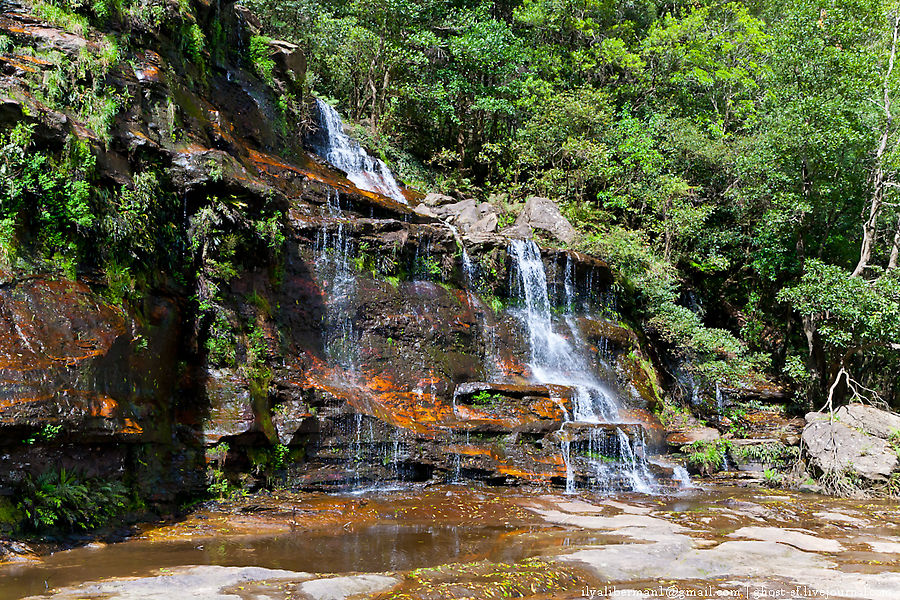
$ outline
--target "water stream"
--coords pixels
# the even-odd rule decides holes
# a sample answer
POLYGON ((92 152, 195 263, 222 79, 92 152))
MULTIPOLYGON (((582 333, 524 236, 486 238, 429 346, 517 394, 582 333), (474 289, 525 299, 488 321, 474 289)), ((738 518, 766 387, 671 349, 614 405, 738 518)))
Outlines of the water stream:
POLYGON ((387 165, 380 159, 370 156, 358 142, 345 134, 341 117, 335 109, 320 99, 316 99, 318 121, 320 129, 317 135, 312 139, 312 143, 318 154, 335 167, 346 173, 348 179, 361 189, 378 193, 391 198, 403 204, 407 203, 400 187, 387 165))
POLYGON ((608 428, 609 424, 625 424, 620 416, 615 393, 598 375, 585 351, 586 345, 575 322, 576 290, 573 266, 568 262, 565 271, 561 318, 554 319, 548 292, 547 276, 538 246, 533 241, 513 240, 508 251, 512 260, 511 289, 522 302, 522 307, 513 310, 527 334, 530 354, 529 365, 535 382, 568 386, 574 390, 573 420, 563 423, 561 434, 561 449, 566 468, 566 490, 572 493, 576 486, 576 462, 586 465, 592 474, 594 488, 612 490, 619 486, 645 493, 653 492, 655 482, 649 470, 642 435, 628 435, 623 427, 608 428))

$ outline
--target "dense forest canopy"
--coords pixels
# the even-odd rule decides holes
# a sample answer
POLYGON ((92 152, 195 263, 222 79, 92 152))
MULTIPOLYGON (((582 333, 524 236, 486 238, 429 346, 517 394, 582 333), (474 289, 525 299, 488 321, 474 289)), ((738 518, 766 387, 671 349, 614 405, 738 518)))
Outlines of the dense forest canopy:
POLYGON ((691 359, 697 375, 709 382, 738 380, 754 370, 773 373, 818 403, 832 390, 841 399, 855 392, 898 404, 900 353, 900 209, 897 189, 899 68, 895 68, 900 5, 880 0, 822 0, 723 2, 572 0, 382 0, 250 0, 269 34, 302 44, 309 59, 308 86, 317 95, 335 102, 371 147, 383 154, 410 185, 489 198, 512 209, 530 193, 557 199, 584 234, 582 246, 606 255, 634 287, 656 334, 691 359))

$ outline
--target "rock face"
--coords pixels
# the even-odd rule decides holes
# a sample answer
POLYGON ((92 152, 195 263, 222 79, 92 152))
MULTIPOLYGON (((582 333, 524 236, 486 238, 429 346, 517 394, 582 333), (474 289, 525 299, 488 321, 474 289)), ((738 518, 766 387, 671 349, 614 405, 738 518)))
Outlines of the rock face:
MULTIPOLYGON (((361 189, 308 153, 294 130, 273 126, 282 115, 278 94, 302 82, 303 60, 295 46, 273 41, 274 89, 238 63, 185 75, 180 47, 145 35, 110 76, 130 97, 104 142, 73 112, 55 112, 34 100, 26 81, 10 75, 0 82, 3 123, 31 120, 47 148, 62 148, 69 135, 85 139, 98 157, 97 186, 115 190, 134 185, 134 175, 150 164, 157 165, 159 184, 178 205, 183 261, 194 269, 183 278, 160 276, 128 298, 115 298, 95 265, 80 271, 74 281, 37 267, 0 274, 0 495, 12 495, 24 478, 62 467, 82 469, 90 476, 127 478, 146 498, 162 503, 203 492, 216 476, 254 487, 272 478, 306 488, 360 487, 389 479, 476 479, 499 483, 565 483, 568 479, 598 477, 605 455, 632 444, 642 450, 662 444, 662 428, 651 412, 659 398, 659 379, 645 342, 618 309, 610 268, 600 259, 565 250, 537 250, 535 266, 544 270, 549 315, 583 355, 590 374, 620 400, 620 424, 565 425, 574 413, 573 387, 533 385, 532 342, 520 312, 525 292, 510 285, 516 278, 505 238, 496 234, 497 212, 490 204, 429 194, 415 212, 404 204, 361 189), (466 242, 466 264, 455 236, 437 217, 456 225, 466 242), (572 466, 591 462, 591 475, 572 466)), ((55 48, 76 58, 81 48, 96 49, 96 42, 12 11, 1 14, 0 29, 18 44, 55 48)), ((541 229, 568 243, 575 231, 548 199, 530 198, 520 219, 522 229, 541 229)), ((221 14, 223 27, 254 26, 244 8, 227 5, 221 14)), ((239 47, 239 32, 229 30, 229 40, 239 47)))
POLYGON ((667 444, 674 447, 678 447, 696 442, 709 442, 717 440, 722 436, 716 429, 705 427, 698 427, 694 428, 671 432, 666 438, 667 444))
POLYGON ((577 231, 560 212, 558 207, 554 202, 547 198, 532 196, 526 200, 525 206, 512 227, 502 233, 511 237, 530 237, 532 230, 542 230, 550 234, 558 240, 567 244, 571 244, 576 239, 577 231))
POLYGON ((826 472, 850 472, 870 481, 878 482, 887 480, 900 464, 897 451, 885 440, 859 431, 840 421, 831 421, 827 415, 820 413, 811 413, 806 416, 808 424, 804 429, 802 435, 810 461, 814 466, 826 472))

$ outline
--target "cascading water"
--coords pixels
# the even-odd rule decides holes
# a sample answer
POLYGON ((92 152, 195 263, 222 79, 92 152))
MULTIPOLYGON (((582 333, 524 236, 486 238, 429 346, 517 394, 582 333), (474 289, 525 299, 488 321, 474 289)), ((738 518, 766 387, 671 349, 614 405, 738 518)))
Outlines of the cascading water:
POLYGON ((614 393, 596 374, 584 352, 579 350, 586 347, 576 326, 573 312, 576 307, 576 293, 573 266, 567 264, 564 287, 563 316, 555 325, 548 293, 547 278, 539 247, 533 241, 513 240, 508 251, 512 260, 511 288, 524 303, 515 313, 527 333, 530 352, 529 366, 536 382, 568 386, 575 390, 572 421, 568 417, 561 430, 561 448, 567 473, 566 488, 569 493, 575 490, 575 460, 585 463, 594 471, 593 477, 600 487, 608 489, 609 480, 620 479, 631 489, 642 492, 651 492, 654 486, 640 439, 631 439, 622 427, 614 427, 615 441, 606 436, 608 429, 598 427, 593 431, 591 425, 622 423, 614 393), (588 429, 587 439, 575 443, 571 431, 588 429), (579 459, 577 445, 583 453, 579 459))
POLYGON ((331 222, 336 222, 336 226, 331 231, 327 222, 318 232, 315 249, 316 253, 315 268, 326 296, 326 322, 323 331, 326 352, 331 359, 345 369, 351 372, 355 370, 358 344, 352 311, 356 296, 356 276, 352 267, 353 246, 351 237, 347 235, 340 211, 340 195, 335 192, 329 195, 324 217, 331 222))
POLYGON ((380 159, 368 155, 359 143, 345 134, 341 118, 335 109, 320 99, 316 99, 319 126, 320 130, 312 140, 312 144, 316 151, 332 165, 346 173, 348 179, 361 189, 382 194, 404 204, 407 202, 398 184, 387 165, 380 159))

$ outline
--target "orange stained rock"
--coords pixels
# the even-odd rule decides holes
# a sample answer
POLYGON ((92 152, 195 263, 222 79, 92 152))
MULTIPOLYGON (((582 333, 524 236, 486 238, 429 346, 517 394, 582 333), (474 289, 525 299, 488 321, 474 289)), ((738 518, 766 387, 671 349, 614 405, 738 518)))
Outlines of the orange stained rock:
POLYGON ((408 206, 398 202, 381 194, 360 189, 336 171, 321 165, 312 160, 308 160, 304 167, 286 163, 271 155, 248 147, 249 159, 264 172, 273 177, 280 178, 279 170, 293 172, 342 191, 358 195, 366 198, 376 204, 392 211, 407 214, 412 212, 408 206))
POLYGON ((121 433, 128 434, 142 434, 143 430, 141 426, 136 423, 136 422, 129 418, 123 418, 123 426, 120 430, 121 433))
POLYGON ((107 304, 80 283, 58 280, 38 279, 19 284, 14 293, 0 292, 0 368, 29 371, 60 365, 74 365, 86 359, 105 354, 118 336, 125 333, 125 310, 107 304), (73 338, 66 321, 83 322, 79 339, 73 338))
POLYGON ((195 154, 209 152, 213 151, 213 149, 203 146, 194 142, 188 142, 186 143, 181 143, 176 147, 176 151, 181 154, 195 154))
POLYGON ((16 60, 28 62, 42 66, 52 66, 53 64, 51 61, 37 57, 33 56, 20 54, 16 54, 15 57, 16 60))
POLYGON ((487 448, 470 445, 452 445, 447 447, 447 452, 451 454, 455 454, 467 456, 487 456, 495 460, 502 460, 489 448, 487 448))
POLYGON ((88 402, 88 412, 93 417, 116 418, 119 406, 117 401, 110 397, 105 395, 99 394, 88 402))
POLYGON ((9 398, 4 399, 0 397, 0 410, 1 410, 22 404, 45 401, 52 399, 55 396, 52 394, 46 394, 44 395, 31 397, 9 398))
POLYGON ((0 56, 0 60, 13 66, 23 71, 30 73, 36 73, 38 70, 31 66, 23 64, 17 60, 12 58, 0 56))
POLYGON ((622 408, 620 412, 623 422, 633 421, 641 424, 650 429, 665 431, 665 428, 657 416, 646 410, 638 408, 632 408, 626 409, 622 408))
POLYGON ((544 418, 552 420, 564 420, 566 416, 560 403, 551 399, 545 399, 541 398, 531 402, 529 405, 531 411, 544 418))
POLYGON ((530 481, 540 482, 550 479, 553 475, 546 473, 538 473, 529 471, 513 466, 501 464, 497 468, 498 472, 505 475, 511 476, 530 481))

